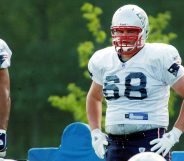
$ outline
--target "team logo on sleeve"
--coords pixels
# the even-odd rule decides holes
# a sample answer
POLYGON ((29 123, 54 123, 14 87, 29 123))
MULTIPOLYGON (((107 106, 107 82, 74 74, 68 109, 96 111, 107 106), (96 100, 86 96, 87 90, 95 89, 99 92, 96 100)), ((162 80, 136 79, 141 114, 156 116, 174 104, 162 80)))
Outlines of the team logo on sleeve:
POLYGON ((0 55, 0 64, 1 66, 3 62, 4 62, 7 57, 7 55, 0 55))
POLYGON ((180 67, 177 63, 173 63, 175 64, 172 64, 170 68, 169 67, 168 71, 175 76, 177 76, 178 72, 178 71, 180 67))

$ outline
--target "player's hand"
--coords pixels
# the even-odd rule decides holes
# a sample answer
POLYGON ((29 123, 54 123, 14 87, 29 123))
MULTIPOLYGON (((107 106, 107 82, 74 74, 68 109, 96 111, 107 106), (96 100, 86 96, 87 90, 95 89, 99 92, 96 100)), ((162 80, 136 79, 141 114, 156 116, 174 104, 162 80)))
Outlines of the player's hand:
POLYGON ((108 144, 107 138, 106 134, 102 133, 103 132, 99 129, 95 129, 91 132, 92 140, 92 145, 94 149, 96 154, 99 158, 104 159, 105 151, 106 151, 106 147, 108 144))
POLYGON ((6 156, 7 142, 7 138, 6 131, 1 129, 0 130, 0 158, 4 158, 6 156))
POLYGON ((169 132, 164 134, 162 138, 158 138, 151 141, 150 144, 150 145, 154 145, 151 149, 151 151, 157 151, 155 152, 159 154, 164 153, 161 155, 165 156, 166 156, 166 155, 174 145, 175 143, 179 142, 179 137, 181 136, 182 132, 182 131, 175 127, 169 132))

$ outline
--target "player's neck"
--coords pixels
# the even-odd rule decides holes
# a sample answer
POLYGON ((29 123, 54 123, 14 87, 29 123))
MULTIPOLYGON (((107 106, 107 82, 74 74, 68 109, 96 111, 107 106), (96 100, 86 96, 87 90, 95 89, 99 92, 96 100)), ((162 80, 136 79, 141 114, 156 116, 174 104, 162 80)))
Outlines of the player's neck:
POLYGON ((131 51, 122 53, 123 54, 120 53, 118 54, 120 59, 123 61, 121 62, 125 62, 129 60, 130 59, 139 52, 142 48, 137 48, 131 51))

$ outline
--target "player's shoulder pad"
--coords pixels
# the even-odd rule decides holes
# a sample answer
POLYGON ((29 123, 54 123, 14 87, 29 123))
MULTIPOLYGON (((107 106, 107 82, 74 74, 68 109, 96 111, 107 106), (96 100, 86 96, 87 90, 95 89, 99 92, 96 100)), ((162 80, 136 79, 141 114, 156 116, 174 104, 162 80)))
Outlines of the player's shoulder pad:
POLYGON ((0 52, 3 52, 5 50, 11 57, 12 53, 12 52, 5 41, 2 39, 0 39, 0 52))
POLYGON ((105 61, 107 58, 108 57, 112 54, 115 50, 113 46, 109 46, 111 47, 108 47, 98 50, 94 53, 90 59, 90 61, 98 63, 98 62, 105 61))
POLYGON ((161 58, 159 59, 170 57, 179 55, 178 51, 177 50, 173 45, 161 43, 149 43, 151 44, 147 44, 147 48, 152 56, 156 58, 161 58))
POLYGON ((5 41, 2 39, 0 39, 0 46, 4 46, 3 47, 7 45, 5 41))

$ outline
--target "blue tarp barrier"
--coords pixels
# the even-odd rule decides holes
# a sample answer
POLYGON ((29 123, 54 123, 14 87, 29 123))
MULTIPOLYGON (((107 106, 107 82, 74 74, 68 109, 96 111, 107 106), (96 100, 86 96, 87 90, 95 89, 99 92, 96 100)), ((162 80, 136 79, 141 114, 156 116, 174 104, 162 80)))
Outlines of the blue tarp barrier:
POLYGON ((57 148, 52 147, 50 148, 31 148, 28 153, 28 160, 31 161, 104 161, 106 160, 99 159, 96 155, 93 148, 92 147, 91 140, 91 136, 89 126, 83 123, 78 122, 70 124, 66 127, 63 133, 61 140, 62 145, 61 145, 57 148))
POLYGON ((172 161, 184 161, 184 151, 173 151, 172 154, 172 161))

